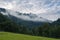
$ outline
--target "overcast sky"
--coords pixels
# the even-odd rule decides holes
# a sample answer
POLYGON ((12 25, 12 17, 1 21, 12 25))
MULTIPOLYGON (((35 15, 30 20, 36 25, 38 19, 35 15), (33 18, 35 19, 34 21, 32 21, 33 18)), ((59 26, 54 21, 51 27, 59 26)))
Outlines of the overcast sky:
POLYGON ((60 19, 60 0, 0 0, 0 7, 1 7, 12 10, 18 11, 24 13, 28 13, 41 14, 38 16, 41 16, 47 19, 54 20, 58 19, 59 17, 60 19))

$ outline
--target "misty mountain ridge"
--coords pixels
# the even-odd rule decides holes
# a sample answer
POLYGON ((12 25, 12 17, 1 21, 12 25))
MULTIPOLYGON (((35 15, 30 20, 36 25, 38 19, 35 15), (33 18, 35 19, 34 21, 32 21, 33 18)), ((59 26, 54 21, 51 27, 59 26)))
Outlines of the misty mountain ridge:
POLYGON ((3 15, 7 15, 7 16, 11 15, 23 20, 27 21, 31 21, 40 22, 50 22, 51 23, 53 21, 43 18, 44 17, 39 17, 38 15, 30 13, 29 14, 25 13, 21 13, 16 11, 8 10, 9 9, 0 8, 0 12, 4 13, 3 14, 3 15))

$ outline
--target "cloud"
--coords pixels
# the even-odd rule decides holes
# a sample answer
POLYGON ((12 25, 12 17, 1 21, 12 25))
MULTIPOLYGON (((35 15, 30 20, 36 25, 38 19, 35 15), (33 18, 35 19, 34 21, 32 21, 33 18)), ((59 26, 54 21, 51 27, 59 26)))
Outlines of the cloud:
POLYGON ((44 15, 44 17, 49 19, 50 18, 51 20, 55 20, 55 19, 60 18, 59 14, 60 15, 60 12, 59 11, 60 11, 60 0, 0 0, 0 7, 6 8, 6 9, 11 9, 12 10, 18 11, 23 13, 34 13, 34 14, 40 14, 41 15, 42 14, 42 16, 44 15), (47 14, 49 14, 47 15, 47 14), (58 15, 56 16, 56 15, 58 15), (49 15, 49 16, 48 15, 49 15))

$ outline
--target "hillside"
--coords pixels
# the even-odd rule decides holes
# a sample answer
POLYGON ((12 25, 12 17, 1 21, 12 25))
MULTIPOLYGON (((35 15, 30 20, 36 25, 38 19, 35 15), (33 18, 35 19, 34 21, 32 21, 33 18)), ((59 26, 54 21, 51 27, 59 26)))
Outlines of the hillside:
POLYGON ((21 34, 12 33, 6 32, 0 32, 0 40, 60 40, 60 39, 49 38, 43 37, 33 36, 21 34))
MULTIPOLYGON (((10 15, 9 14, 10 17, 7 16, 2 14, 1 12, 0 15, 0 31, 11 32, 16 33, 27 34, 35 36, 40 36, 54 38, 60 38, 60 19, 57 20, 51 23, 45 22, 39 22, 27 21, 22 20, 14 16, 10 15), (12 18, 14 20, 9 19, 12 18), (17 21, 19 22, 16 22, 17 21)), ((1 9, 5 11, 2 12, 4 12, 6 11, 3 9, 1 9)), ((24 13, 24 15, 25 15, 25 14, 24 13)), ((0 11, 1 11, 1 10, 0 10, 0 11)))
POLYGON ((45 23, 48 22, 49 23, 53 21, 46 19, 43 17, 39 17, 35 14, 29 13, 30 14, 25 13, 21 13, 17 11, 9 10, 4 8, 0 8, 0 11, 2 15, 6 16, 11 20, 16 23, 20 25, 20 24, 27 27, 32 28, 30 27, 35 27, 40 26, 45 23))

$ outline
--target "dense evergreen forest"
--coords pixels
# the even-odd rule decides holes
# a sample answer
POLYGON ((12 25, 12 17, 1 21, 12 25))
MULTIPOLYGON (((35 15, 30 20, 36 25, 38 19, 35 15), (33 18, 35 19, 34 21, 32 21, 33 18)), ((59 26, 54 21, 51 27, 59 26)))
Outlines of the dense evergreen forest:
POLYGON ((57 19, 59 20, 52 22, 54 23, 45 23, 41 26, 37 27, 34 27, 30 29, 29 28, 24 26, 25 25, 19 25, 14 22, 8 18, 9 17, 2 15, 0 12, 0 31, 4 31, 17 33, 30 34, 28 35, 40 36, 51 37, 56 38, 60 38, 60 19, 57 19))

